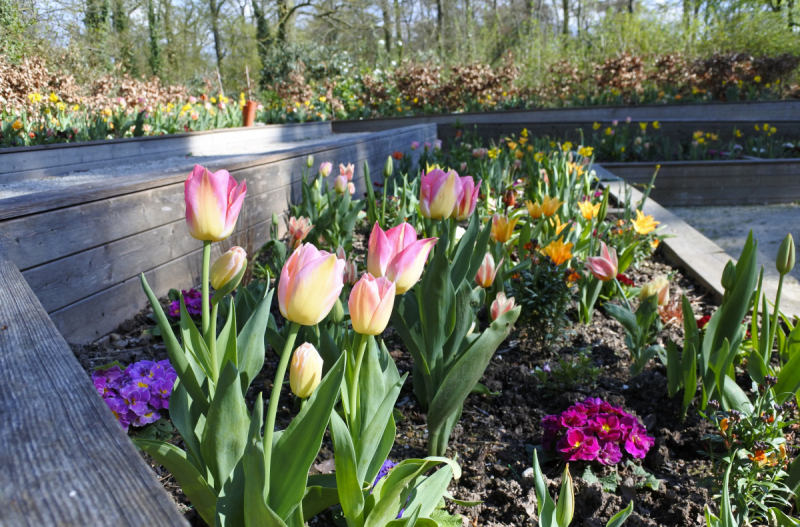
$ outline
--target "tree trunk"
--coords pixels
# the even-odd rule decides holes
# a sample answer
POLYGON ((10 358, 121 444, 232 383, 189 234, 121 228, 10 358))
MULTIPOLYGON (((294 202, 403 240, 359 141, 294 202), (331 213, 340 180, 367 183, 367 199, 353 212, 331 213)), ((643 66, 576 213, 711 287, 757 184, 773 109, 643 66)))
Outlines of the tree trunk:
POLYGON ((384 45, 388 57, 391 57, 392 39, 392 25, 390 7, 388 0, 381 0, 380 2, 383 18, 383 23, 384 45))
POLYGON ((403 42, 401 23, 401 19, 402 15, 401 8, 399 0, 394 0, 395 31, 395 35, 397 44, 397 51, 398 61, 402 60, 403 52, 403 42))
POLYGON ((269 53, 269 48, 271 40, 271 35, 269 25, 263 8, 259 0, 252 0, 252 5, 256 28, 256 37, 257 51, 262 67, 267 65, 269 53))
POLYGON ((161 66, 161 53, 160 30, 160 18, 155 5, 155 0, 147 0, 148 16, 148 23, 150 47, 150 51, 149 62, 152 73, 156 76, 160 76, 161 66))
POLYGON ((222 62, 223 58, 222 39, 219 26, 219 16, 223 2, 223 1, 218 2, 217 0, 209 0, 209 4, 211 23, 217 66, 220 75, 222 75, 222 62))
POLYGON ((568 26, 569 18, 569 0, 562 0, 563 18, 562 34, 566 36, 569 32, 569 24, 568 26))
POLYGON ((443 4, 444 0, 436 0, 437 18, 436 22, 437 24, 437 40, 438 52, 441 60, 444 60, 444 8, 443 4))
POLYGON ((631 14, 633 14, 634 10, 634 0, 628 0, 628 12, 631 14))

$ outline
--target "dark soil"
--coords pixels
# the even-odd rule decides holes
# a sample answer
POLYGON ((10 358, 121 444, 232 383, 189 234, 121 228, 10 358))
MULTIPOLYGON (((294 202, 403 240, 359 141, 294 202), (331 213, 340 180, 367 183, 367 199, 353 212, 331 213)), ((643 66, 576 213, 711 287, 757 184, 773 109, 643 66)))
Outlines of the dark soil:
MULTIPOLYGON (((621 484, 616 494, 603 491, 599 484, 590 484, 579 477, 585 467, 577 463, 570 466, 577 489, 574 525, 601 526, 635 498, 635 510, 625 525, 701 525, 704 504, 711 504, 709 493, 697 484, 710 468, 698 451, 702 448, 701 439, 710 429, 692 408, 685 422, 679 421, 680 394, 673 399, 668 398, 666 369, 653 360, 639 377, 630 379, 630 363, 621 326, 597 308, 592 325, 587 327, 576 324, 566 329, 563 341, 553 344, 549 350, 527 337, 529 329, 519 326, 498 351, 485 372, 483 383, 498 396, 472 395, 465 402, 462 418, 454 431, 447 456, 457 456, 464 473, 450 488, 454 497, 463 500, 482 500, 483 504, 470 508, 451 505, 451 511, 467 517, 470 525, 497 526, 537 526, 531 447, 540 443, 542 433, 541 420, 545 415, 559 413, 587 396, 599 397, 637 416, 657 442, 643 461, 643 466, 660 480, 659 490, 636 489, 633 475, 621 468, 621 484), (532 373, 533 369, 559 356, 570 357, 578 348, 590 351, 593 363, 602 370, 595 383, 570 386, 543 386, 532 373)), ((142 332, 152 326, 147 309, 121 326, 116 333, 97 342, 72 348, 86 371, 116 359, 125 364, 143 359, 154 360, 166 358, 165 345, 142 332)), ((397 437, 391 460, 425 456, 426 425, 408 379, 396 405, 405 417, 398 424, 397 437)), ((680 271, 672 268, 659 255, 626 273, 638 286, 658 275, 677 272, 673 280, 693 302, 697 316, 709 313, 711 298, 680 271)), ((164 468, 147 459, 192 524, 202 525, 171 475, 164 468)), ((270 390, 278 356, 269 350, 263 371, 253 382, 247 399, 252 403, 257 393, 270 390)), ((411 372, 411 358, 390 328, 384 338, 401 372, 411 372)), ((283 392, 276 426, 285 428, 297 410, 289 390, 283 392)), ((554 460, 541 463, 550 485, 551 494, 557 494, 563 464, 554 460)), ((314 469, 329 472, 332 468, 332 450, 327 436, 314 469)), ((682 327, 667 326, 660 338, 682 341, 682 327)), ((328 512, 311 521, 316 525, 332 524, 332 516, 328 512)))

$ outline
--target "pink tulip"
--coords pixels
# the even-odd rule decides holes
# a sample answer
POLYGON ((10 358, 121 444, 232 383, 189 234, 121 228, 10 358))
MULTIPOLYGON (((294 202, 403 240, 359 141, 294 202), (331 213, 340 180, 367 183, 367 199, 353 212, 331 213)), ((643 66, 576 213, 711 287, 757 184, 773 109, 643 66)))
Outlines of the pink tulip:
POLYGON ((419 148, 420 144, 418 141, 413 141, 410 146, 411 150, 415 150, 419 148))
POLYGON ((452 170, 447 173, 437 168, 422 176, 419 205, 423 216, 430 219, 437 219, 448 218, 452 214, 462 190, 462 183, 456 172, 452 170))
POLYGON ((358 280, 358 272, 357 263, 353 260, 347 260, 344 270, 344 274, 343 278, 344 282, 350 285, 355 285, 358 280))
POLYGON ((350 195, 353 195, 355 192, 355 187, 354 183, 350 182, 347 184, 347 188, 350 195))
POLYGON ((339 168, 340 170, 340 175, 346 176, 348 183, 352 180, 354 173, 354 165, 350 164, 346 165, 340 164, 339 168))
POLYGON ((208 241, 220 241, 226 239, 233 231, 246 194, 246 184, 243 180, 238 186, 236 180, 225 170, 221 170, 214 173, 197 164, 185 182, 186 220, 191 236, 199 240, 208 241))
POLYGON ((327 316, 339 296, 343 287, 343 274, 345 263, 333 254, 319 250, 311 244, 302 244, 292 254, 286 262, 281 272, 278 288, 278 300, 281 314, 288 320, 307 326, 314 326, 327 316))
POLYGON ((480 189, 480 184, 476 185, 471 176, 465 176, 460 178, 461 190, 456 204, 450 217, 455 218, 459 221, 465 220, 471 217, 475 209, 479 195, 480 189))
POLYGON ((480 287, 485 288, 491 287, 498 271, 501 267, 504 260, 504 257, 496 267, 493 257, 490 253, 486 253, 475 277, 476 282, 480 287))
POLYGON ((403 294, 416 284, 422 273, 426 259, 438 239, 432 238, 417 240, 417 233, 409 223, 403 223, 384 232, 376 221, 369 239, 367 262, 367 268, 369 273, 376 277, 387 277, 396 284, 396 294, 403 294))
POLYGON ((364 335, 377 335, 383 332, 387 325, 392 312, 396 291, 396 285, 386 278, 382 277, 376 278, 367 273, 356 283, 351 292, 348 303, 351 318, 354 331, 364 335))
POLYGON ((492 303, 490 311, 492 320, 495 320, 505 313, 509 311, 515 307, 515 300, 513 297, 507 298, 504 292, 499 292, 492 303))
POLYGON ((591 257, 587 258, 586 267, 593 275, 596 278, 601 281, 606 282, 614 279, 618 272, 618 260, 616 252, 614 248, 609 249, 605 243, 601 241, 601 255, 598 257, 591 257))
POLYGON ((338 259, 343 260, 347 260, 345 249, 340 245, 337 248, 335 253, 338 259))
POLYGON ((348 181, 346 175, 340 175, 335 178, 334 183, 334 190, 338 193, 343 195, 347 191, 348 187, 348 181))
POLYGON ((319 169, 319 174, 323 177, 327 177, 332 171, 333 166, 331 162, 322 162, 319 169))
POLYGON ((309 218, 303 217, 297 218, 291 217, 289 221, 289 227, 288 225, 291 245, 293 249, 297 248, 306 237, 313 227, 309 218))

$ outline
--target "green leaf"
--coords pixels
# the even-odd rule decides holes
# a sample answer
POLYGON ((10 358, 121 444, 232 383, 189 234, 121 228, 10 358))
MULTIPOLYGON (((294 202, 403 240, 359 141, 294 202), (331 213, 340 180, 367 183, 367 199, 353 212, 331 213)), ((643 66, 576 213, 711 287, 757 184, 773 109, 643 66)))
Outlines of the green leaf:
POLYGON ((778 508, 773 507, 769 509, 771 515, 773 519, 773 524, 777 527, 796 527, 800 526, 800 521, 797 520, 788 516, 778 508))
POLYGON ((252 381, 264 366, 265 354, 265 342, 264 337, 269 318, 271 303, 274 290, 269 290, 256 306, 255 310, 237 337, 238 347, 238 362, 237 366, 240 373, 242 393, 246 392, 252 381))
POLYGON ((611 518, 607 524, 607 527, 619 527, 624 524, 628 517, 632 514, 634 506, 634 502, 635 501, 631 500, 626 508, 616 514, 611 518))
POLYGON ((433 399, 428 412, 428 425, 431 436, 445 433, 449 435, 449 430, 441 430, 443 426, 453 414, 460 411, 464 401, 483 374, 488 364, 498 347, 505 339, 519 316, 521 307, 517 307, 502 315, 465 350, 461 354, 447 373, 433 399))
POLYGON ((473 310, 471 305, 472 295, 472 288, 468 282, 464 279, 456 292, 454 300, 455 312, 455 324, 451 333, 445 344, 442 355, 444 372, 450 368, 453 362, 458 359, 458 353, 465 337, 469 331, 474 320, 473 310))
POLYGON ((624 328, 628 334, 632 336, 634 340, 638 340, 639 328, 635 314, 630 311, 625 307, 607 302, 603 306, 607 313, 618 321, 624 328))
POLYGON ((493 392, 487 387, 483 383, 477 382, 473 388, 470 393, 475 394, 494 396, 500 395, 501 391, 493 392))
POLYGON ((347 426, 335 410, 331 415, 331 429, 334 448, 336 468, 336 479, 340 502, 349 527, 362 527, 364 523, 364 497, 362 487, 362 480, 358 477, 356 465, 356 453, 347 426))
POLYGON ((225 481, 220 492, 215 513, 215 523, 216 527, 241 527, 245 525, 244 499, 245 486, 244 463, 241 457, 225 481))
POLYGON ((394 414, 397 409, 393 409, 392 416, 387 422, 383 435, 378 443, 369 466, 363 479, 365 482, 370 483, 374 481, 381 469, 384 461, 388 458, 394 444, 396 433, 396 423, 394 414))
POLYGON ((321 512, 339 503, 338 491, 336 481, 336 474, 332 473, 328 474, 317 474, 309 475, 306 492, 302 502, 304 520, 308 521, 321 512))
POLYGON ((208 484, 195 467, 187 458, 187 453, 176 446, 169 443, 159 441, 134 439, 135 444, 167 469, 175 478, 183 492, 206 523, 214 525, 214 515, 217 499, 217 494, 208 484))
POLYGON ((223 483, 227 480, 241 458, 245 448, 250 420, 244 398, 240 388, 240 377, 235 366, 228 362, 220 375, 216 393, 210 407, 200 447, 203 459, 213 474, 216 488, 220 490, 223 483))
POLYGON ((201 368, 206 377, 211 378, 211 369, 210 353, 202 336, 187 311, 182 293, 180 299, 180 327, 184 348, 189 351, 201 368))
POLYGON ((427 267, 422 277, 420 284, 415 288, 419 307, 422 334, 424 345, 420 350, 425 356, 435 378, 442 376, 443 348, 455 324, 455 291, 451 282, 449 262, 447 258, 448 236, 448 229, 444 229, 435 249, 433 260, 427 267))
POLYGON ((229 361, 236 365, 238 363, 237 340, 235 328, 236 328, 236 311, 231 300, 227 319, 225 324, 217 338, 217 347, 219 360, 218 365, 218 371, 222 370, 225 364, 229 361))
POLYGON ((800 388, 800 353, 794 353, 788 362, 782 367, 777 376, 777 383, 773 390, 778 404, 782 404, 793 396, 800 388))
POLYGON ((298 414, 276 442, 273 451, 270 470, 269 504, 279 517, 286 518, 302 500, 305 493, 308 472, 319 451, 324 433, 344 376, 344 365, 348 354, 344 353, 324 378, 298 414))
POLYGON ((683 381, 681 363, 681 357, 674 342, 669 339, 666 350, 668 359, 667 361, 668 389, 669 397, 673 398, 680 388, 683 381))
POLYGON ((681 412, 681 420, 685 419, 688 408, 694 398, 695 393, 697 389, 697 353, 695 345, 685 339, 684 346, 683 355, 681 360, 683 372, 683 380, 682 382, 684 390, 681 412))
POLYGON ((471 264, 472 255, 475 249, 475 242, 477 238, 480 225, 479 213, 473 215, 465 232, 462 236, 458 244, 451 268, 451 279, 454 287, 458 287, 464 279, 468 279, 468 274, 471 264))
POLYGON ((202 413, 207 414, 209 407, 209 403, 184 353, 173 332, 170 324, 158 300, 148 284, 143 273, 140 276, 140 281, 156 317, 171 364, 195 403, 199 406, 202 413))
POLYGON ((536 450, 533 451, 533 462, 535 489, 537 504, 537 510, 539 518, 540 527, 559 527, 556 518, 556 506, 554 501, 547 491, 547 487, 539 464, 536 450))
MULTIPOLYGON (((361 435, 356 438, 355 447, 357 466, 357 473, 359 481, 363 482, 366 478, 368 470, 372 463, 376 452, 383 439, 388 422, 392 420, 393 410, 402 387, 408 374, 405 374, 400 381, 390 388, 379 407, 375 410, 368 424, 361 435)), ((384 462, 385 457, 379 461, 384 462)))
POLYGON ((199 406, 192 400, 181 381, 177 380, 169 400, 169 415, 173 424, 180 434, 188 450, 189 458, 201 473, 206 475, 207 467, 203 461, 200 446, 200 442, 205 426, 206 417, 201 413, 199 406))
MULTIPOLYGON (((217 304, 227 295, 234 291, 241 282, 247 269, 247 263, 245 260, 245 263, 235 277, 227 282, 220 290, 216 290, 211 300, 212 304, 217 304)), ((269 277, 267 277, 267 282, 269 281, 269 277)))
POLYGON ((452 469, 448 466, 444 466, 437 471, 414 488, 406 505, 406 510, 415 510, 417 507, 419 511, 419 516, 424 517, 430 516, 440 501, 452 479, 452 469))
POLYGON ((720 508, 720 518, 722 527, 739 527, 733 515, 730 500, 729 485, 730 473, 735 463, 730 463, 727 468, 722 485, 722 494, 720 508))

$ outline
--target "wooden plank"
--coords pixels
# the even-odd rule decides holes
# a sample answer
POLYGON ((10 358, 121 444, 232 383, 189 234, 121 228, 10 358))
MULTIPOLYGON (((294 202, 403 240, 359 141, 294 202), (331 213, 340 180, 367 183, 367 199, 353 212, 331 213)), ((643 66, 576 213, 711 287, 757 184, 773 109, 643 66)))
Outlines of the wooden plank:
MULTIPOLYGON (((66 256, 181 219, 184 215, 182 192, 175 192, 173 186, 183 184, 187 174, 193 165, 189 162, 180 173, 169 175, 154 173, 101 183, 95 188, 73 189, 4 200, 0 212, 0 218, 12 216, 8 221, 0 221, 0 239, 12 260, 20 269, 25 270, 66 256), (16 214, 27 214, 22 217, 12 218, 16 214)), ((436 135, 433 127, 418 127, 381 134, 360 146, 354 146, 354 138, 340 137, 335 141, 315 150, 305 150, 284 155, 255 156, 246 161, 235 159, 225 166, 235 177, 247 179, 250 196, 260 194, 271 188, 288 184, 293 173, 297 179, 308 154, 315 154, 317 164, 326 158, 342 162, 353 159, 371 148, 377 151, 392 152, 405 142, 409 143, 414 139, 429 140, 436 135), (259 174, 268 169, 271 175, 263 179, 259 174)), ((358 178, 364 165, 362 160, 356 167, 358 178)), ((211 166, 212 170, 224 168, 211 166)))
POLYGON ((788 100, 784 101, 752 101, 728 103, 723 102, 671 105, 611 106, 579 107, 550 109, 514 110, 489 112, 474 112, 360 120, 333 121, 332 125, 334 133, 373 131, 385 130, 414 124, 433 123, 439 125, 452 125, 457 121, 463 124, 496 123, 516 124, 542 122, 560 122, 591 123, 595 121, 621 121, 629 117, 636 121, 654 121, 690 120, 695 122, 706 121, 743 121, 779 123, 797 121, 796 117, 800 111, 800 101, 788 100))
POLYGON ((0 247, 0 367, 4 379, 0 386, 0 412, 5 418, 0 435, 0 525, 45 527, 80 526, 163 526, 188 525, 97 393, 90 380, 22 277, 0 247))
MULTIPOLYGON (((689 205, 789 203, 800 200, 800 160, 795 159, 769 160, 703 161, 662 163, 652 194, 653 198, 665 205, 689 205)), ((656 163, 603 163, 603 167, 632 184, 645 184, 650 182, 656 163)))
POLYGON ((239 128, 159 136, 78 143, 69 143, 31 147, 0 149, 0 181, 6 182, 60 175, 73 171, 88 170, 145 157, 173 156, 188 155, 202 151, 206 155, 226 154, 228 150, 248 145, 267 145, 271 142, 289 142, 323 137, 332 134, 329 121, 298 124, 274 125, 246 128, 239 128))

